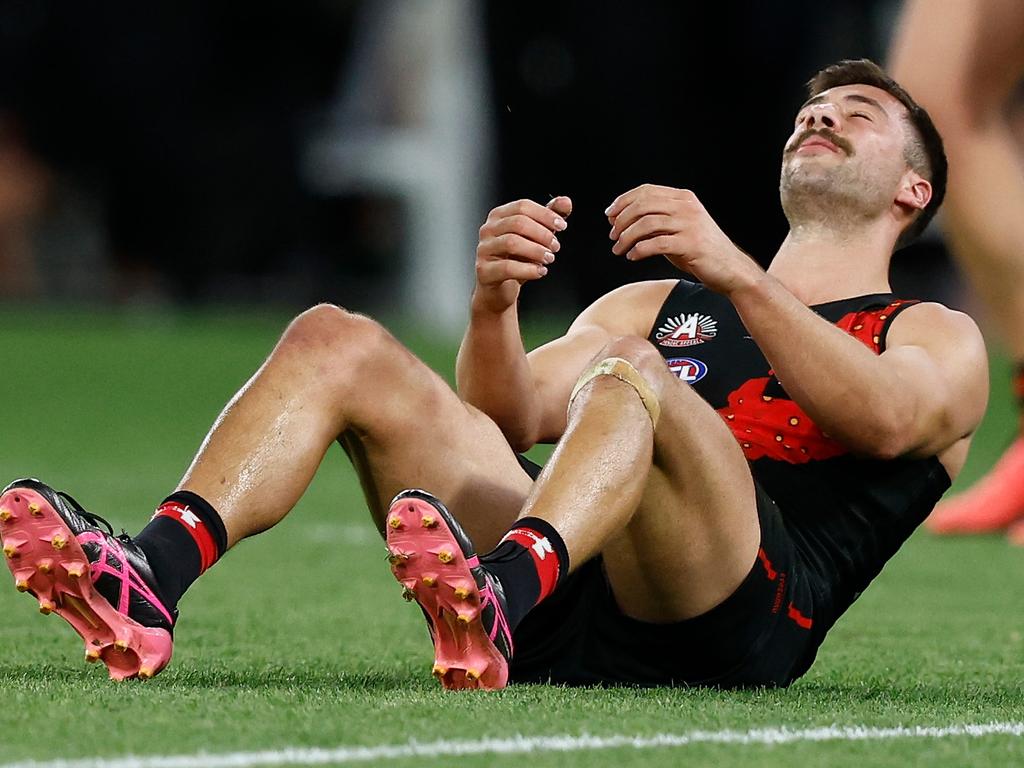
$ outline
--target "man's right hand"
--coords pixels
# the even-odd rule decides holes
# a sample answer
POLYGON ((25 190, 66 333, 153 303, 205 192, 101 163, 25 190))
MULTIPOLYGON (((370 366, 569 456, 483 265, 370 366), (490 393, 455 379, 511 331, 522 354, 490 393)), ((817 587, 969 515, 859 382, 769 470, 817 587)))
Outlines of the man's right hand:
POLYGON ((568 227, 565 218, 572 212, 572 202, 567 196, 554 197, 545 207, 531 200, 520 200, 497 207, 491 211, 481 229, 476 260, 477 285, 473 297, 473 307, 495 313, 502 313, 516 302, 522 283, 544 277, 560 248, 556 235, 568 227))

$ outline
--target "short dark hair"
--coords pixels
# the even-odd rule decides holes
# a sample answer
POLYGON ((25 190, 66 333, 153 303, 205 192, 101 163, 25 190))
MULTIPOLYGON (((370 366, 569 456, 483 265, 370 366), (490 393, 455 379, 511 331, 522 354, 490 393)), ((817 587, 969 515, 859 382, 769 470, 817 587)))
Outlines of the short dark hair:
POLYGON ((873 86, 885 91, 897 99, 907 110, 910 123, 918 139, 904 151, 907 165, 929 180, 932 187, 932 196, 928 204, 901 234, 896 244, 897 248, 903 247, 916 238, 927 226, 941 205, 946 192, 948 165, 942 139, 927 111, 914 101, 912 97, 876 63, 868 59, 840 61, 818 72, 806 85, 811 98, 829 89, 841 86, 859 84, 873 86))

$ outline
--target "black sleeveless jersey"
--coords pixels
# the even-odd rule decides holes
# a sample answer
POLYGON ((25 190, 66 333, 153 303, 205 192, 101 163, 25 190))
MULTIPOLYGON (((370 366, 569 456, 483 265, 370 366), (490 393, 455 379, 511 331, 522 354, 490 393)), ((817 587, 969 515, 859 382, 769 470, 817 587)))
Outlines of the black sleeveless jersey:
MULTIPOLYGON (((668 296, 649 335, 673 373, 693 387, 722 417, 743 449, 758 484, 779 506, 788 530, 808 564, 817 574, 822 597, 836 612, 824 622, 828 625, 851 604, 928 514, 951 482, 938 458, 881 460, 853 456, 844 446, 821 431, 785 391, 728 299, 699 285, 681 279, 668 296)), ((897 300, 890 294, 873 294, 812 306, 812 310, 880 354, 884 350, 886 334, 895 315, 917 302, 897 300)))

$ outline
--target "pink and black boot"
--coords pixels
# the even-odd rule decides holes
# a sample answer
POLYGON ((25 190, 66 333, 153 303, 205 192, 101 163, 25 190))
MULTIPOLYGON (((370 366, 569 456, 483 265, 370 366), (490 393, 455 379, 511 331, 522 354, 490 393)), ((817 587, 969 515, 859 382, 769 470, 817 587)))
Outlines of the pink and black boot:
POLYGON ((112 679, 151 678, 164 668, 172 656, 172 633, 178 610, 167 610, 146 556, 125 532, 118 536, 104 519, 83 509, 73 498, 32 478, 13 482, 0 493, 0 534, 5 560, 14 577, 17 590, 34 595, 43 614, 55 613, 65 619, 85 641, 85 661, 103 661, 112 679))
POLYGON ((386 536, 392 572, 404 588, 405 598, 418 601, 428 622, 435 649, 434 674, 446 689, 500 689, 506 686, 513 649, 511 629, 507 620, 504 593, 500 582, 480 564, 470 539, 452 515, 438 499, 421 490, 406 490, 397 495, 390 506, 386 522, 386 536))

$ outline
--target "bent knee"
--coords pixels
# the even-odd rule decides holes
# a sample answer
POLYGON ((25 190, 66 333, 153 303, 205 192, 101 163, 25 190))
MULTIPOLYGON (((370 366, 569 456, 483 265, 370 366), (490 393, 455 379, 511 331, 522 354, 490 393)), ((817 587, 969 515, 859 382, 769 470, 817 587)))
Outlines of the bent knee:
POLYGON ((292 320, 282 336, 282 341, 291 344, 318 347, 378 342, 381 336, 387 335, 386 331, 373 319, 347 310, 336 305, 323 303, 306 310, 292 320))
POLYGON ((645 339, 637 336, 623 336, 615 339, 606 345, 595 358, 592 365, 584 372, 578 381, 570 399, 570 408, 576 396, 589 382, 602 375, 609 375, 631 386, 637 393, 651 417, 652 422, 656 428, 660 413, 660 399, 672 382, 666 364, 657 349, 645 339))
POLYGON ((656 347, 647 340, 638 336, 622 336, 607 344, 598 357, 598 361, 610 357, 618 357, 628 362, 650 382, 667 373, 667 367, 663 357, 656 347))
POLYGON ((378 323, 366 316, 351 312, 338 306, 324 303, 314 306, 299 315, 289 324, 275 350, 274 355, 294 355, 317 367, 342 367, 350 371, 385 351, 393 337, 378 323))

